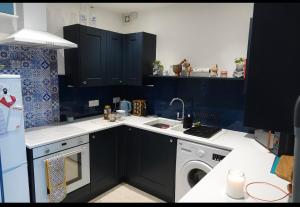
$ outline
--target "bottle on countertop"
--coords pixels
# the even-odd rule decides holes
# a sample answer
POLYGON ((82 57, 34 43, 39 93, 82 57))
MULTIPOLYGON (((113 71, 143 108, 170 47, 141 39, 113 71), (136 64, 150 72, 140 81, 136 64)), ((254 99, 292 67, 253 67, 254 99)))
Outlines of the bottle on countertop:
POLYGON ((183 124, 183 128, 191 128, 193 124, 193 120, 190 114, 188 114, 185 118, 184 116, 183 124))
POLYGON ((104 119, 108 120, 109 118, 110 113, 111 115, 111 109, 110 105, 105 105, 104 110, 104 119))

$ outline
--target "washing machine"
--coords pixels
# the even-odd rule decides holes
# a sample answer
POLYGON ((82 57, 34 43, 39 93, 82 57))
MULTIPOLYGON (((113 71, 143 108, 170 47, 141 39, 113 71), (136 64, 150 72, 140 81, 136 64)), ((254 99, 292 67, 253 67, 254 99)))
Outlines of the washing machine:
POLYGON ((178 140, 177 147, 176 170, 175 198, 175 202, 179 200, 195 185, 206 175, 211 171, 213 167, 217 165, 226 155, 230 153, 231 150, 214 147, 192 142, 182 140, 178 140))

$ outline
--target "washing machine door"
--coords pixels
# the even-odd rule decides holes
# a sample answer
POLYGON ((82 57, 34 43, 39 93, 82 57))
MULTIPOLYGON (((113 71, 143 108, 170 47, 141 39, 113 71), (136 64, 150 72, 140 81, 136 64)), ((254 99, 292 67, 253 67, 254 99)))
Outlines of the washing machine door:
POLYGON ((212 167, 211 167, 207 164, 201 161, 189 161, 181 168, 180 173, 180 178, 179 182, 176 187, 177 188, 176 193, 176 201, 177 201, 182 197, 195 185, 207 174, 212 170, 212 167))

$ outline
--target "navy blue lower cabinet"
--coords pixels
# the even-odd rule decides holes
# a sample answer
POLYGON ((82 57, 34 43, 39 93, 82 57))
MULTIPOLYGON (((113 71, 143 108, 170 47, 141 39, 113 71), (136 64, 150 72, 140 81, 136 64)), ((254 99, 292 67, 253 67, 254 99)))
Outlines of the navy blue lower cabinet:
POLYGON ((170 202, 174 202, 175 198, 175 180, 176 158, 177 139, 172 137, 139 129, 128 127, 127 130, 127 135, 126 142, 127 148, 126 181, 130 184, 165 201, 170 202))
POLYGON ((118 161, 118 128, 113 128, 106 130, 97 132, 90 134, 90 176, 91 194, 97 196, 103 193, 113 187, 119 184, 118 161))

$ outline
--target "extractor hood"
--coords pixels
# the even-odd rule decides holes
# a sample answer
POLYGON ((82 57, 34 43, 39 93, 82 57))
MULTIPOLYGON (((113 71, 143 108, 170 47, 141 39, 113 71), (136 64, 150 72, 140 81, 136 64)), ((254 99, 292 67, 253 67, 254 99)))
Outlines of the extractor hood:
POLYGON ((12 34, 7 36, 0 40, 0 44, 9 45, 22 45, 32 47, 40 47, 52 49, 58 49, 77 48, 77 44, 74 43, 53 34, 47 32, 47 18, 46 3, 16 3, 16 10, 19 17, 18 22, 18 31, 12 34))

